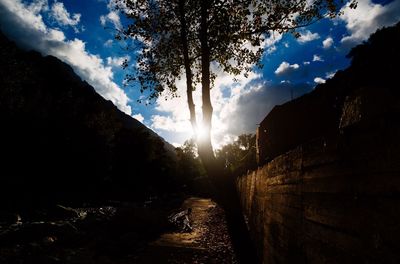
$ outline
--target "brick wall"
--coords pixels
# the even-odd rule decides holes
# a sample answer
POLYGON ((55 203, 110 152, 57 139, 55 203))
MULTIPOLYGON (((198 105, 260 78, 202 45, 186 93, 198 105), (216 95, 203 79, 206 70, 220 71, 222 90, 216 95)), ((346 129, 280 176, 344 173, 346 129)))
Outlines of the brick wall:
POLYGON ((265 263, 400 263, 400 244, 398 240, 400 236, 400 121, 398 96, 377 95, 376 91, 367 89, 349 98, 344 107, 340 133, 324 136, 299 146, 284 154, 277 157, 256 171, 238 178, 237 184, 246 218, 260 258, 265 263))

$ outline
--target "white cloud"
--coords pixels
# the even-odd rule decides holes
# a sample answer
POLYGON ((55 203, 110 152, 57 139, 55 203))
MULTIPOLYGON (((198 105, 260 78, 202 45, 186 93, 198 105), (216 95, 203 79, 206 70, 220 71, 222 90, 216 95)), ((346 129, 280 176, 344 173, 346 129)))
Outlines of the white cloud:
POLYGON ((271 54, 277 50, 276 46, 274 45, 272 46, 267 49, 267 54, 271 54))
POLYGON ((303 94, 311 90, 313 88, 306 84, 292 84, 288 82, 277 84, 272 84, 268 82, 255 80, 257 81, 249 83, 242 89, 238 95, 229 99, 224 106, 220 114, 221 122, 228 125, 220 136, 221 141, 228 141, 230 137, 239 135, 243 133, 255 133, 257 125, 261 122, 273 107, 288 101, 303 94), (223 135, 227 135, 228 137, 224 139, 223 135))
POLYGON ((152 123, 151 127, 157 130, 162 130, 176 132, 188 132, 188 129, 191 129, 190 124, 188 119, 183 119, 177 120, 173 114, 172 118, 171 116, 158 115, 154 115, 150 118, 152 123))
POLYGON ((106 17, 107 16, 101 15, 99 19, 102 26, 105 26, 106 22, 106 17))
POLYGON ((34 0, 28 7, 27 5, 27 9, 31 11, 33 14, 37 14, 41 12, 42 11, 49 11, 48 0, 34 0))
POLYGON ((112 39, 108 39, 103 45, 106 47, 111 47, 113 44, 113 40, 112 39))
POLYGON ((100 22, 102 26, 105 26, 107 22, 109 22, 113 24, 115 28, 119 29, 122 28, 120 17, 117 11, 110 11, 107 15, 103 16, 105 15, 100 16, 100 22))
POLYGON ((321 56, 320 56, 316 54, 314 55, 313 56, 313 61, 315 62, 320 61, 318 62, 323 62, 324 61, 321 56))
POLYGON ((275 71, 275 74, 280 75, 287 73, 290 71, 291 71, 295 70, 299 68, 299 65, 297 64, 289 64, 288 62, 284 61, 283 61, 275 71))
POLYGON ((312 41, 320 38, 319 34, 317 33, 312 33, 311 31, 307 30, 303 32, 299 32, 301 33, 301 35, 297 40, 300 44, 304 44, 304 43, 312 41))
MULTIPOLYGON (((215 82, 215 86, 211 91, 211 95, 214 112, 213 114, 212 135, 213 146, 218 149, 224 145, 231 142, 236 139, 238 135, 245 133, 255 133, 256 127, 266 115, 275 105, 284 103, 292 98, 292 94, 296 97, 312 89, 311 85, 303 84, 292 84, 288 82, 273 85, 261 80, 261 75, 256 73, 251 73, 247 79, 243 76, 238 76, 238 82, 235 83, 229 75, 223 72, 213 64, 213 70, 217 75, 215 82)), ((178 93, 180 97, 165 101, 164 98, 159 98, 156 103, 156 110, 160 112, 151 117, 151 127, 170 142, 174 142, 181 144, 192 135, 192 129, 189 120, 189 113, 187 103, 185 79, 184 75, 180 80, 176 82, 178 89, 178 93)), ((194 91, 194 100, 196 108, 198 121, 201 121, 201 102, 200 87, 194 91)))
POLYGON ((344 11, 344 15, 338 17, 345 22, 349 35, 342 38, 341 41, 345 46, 349 47, 359 43, 365 40, 374 32, 379 28, 386 26, 390 26, 400 20, 400 1, 396 0, 391 2, 384 6, 374 3, 370 0, 358 0, 358 5, 356 9, 350 9, 348 4, 343 7, 341 11, 344 11))
POLYGON ((309 65, 311 63, 308 61, 304 61, 303 64, 305 65, 309 65))
POLYGON ((181 143, 173 142, 169 144, 173 145, 175 148, 181 147, 184 145, 181 143))
POLYGON ((323 43, 323 48, 326 49, 330 48, 332 46, 334 42, 332 38, 330 37, 326 38, 322 43, 323 43))
POLYGON ((128 54, 127 56, 119 57, 107 57, 106 61, 108 66, 114 67, 121 68, 122 64, 126 61, 128 61, 130 60, 130 56, 128 54))
POLYGON ((107 14, 107 18, 113 23, 116 28, 121 28, 121 23, 119 15, 116 11, 111 11, 111 12, 107 14))
POLYGON ((61 31, 53 29, 49 29, 48 33, 49 37, 49 39, 56 41, 60 41, 60 42, 64 41, 66 37, 65 38, 65 34, 61 31))
MULTIPOLYGON (((238 135, 239 128, 245 127, 242 124, 232 125, 230 119, 237 114, 236 111, 238 100, 241 96, 250 90, 249 83, 261 77, 258 73, 250 73, 247 79, 243 75, 237 76, 238 82, 234 82, 232 76, 225 73, 213 63, 212 68, 217 75, 214 88, 210 91, 214 110, 212 125, 212 136, 213 146, 217 148, 235 139, 238 135)), ((176 83, 178 90, 179 97, 169 100, 162 98, 157 99, 156 104, 156 109, 161 114, 156 114, 151 117, 151 127, 171 142, 177 142, 181 144, 187 139, 191 137, 193 133, 189 119, 189 112, 187 103, 186 88, 186 81, 183 75, 176 83), (178 142, 177 135, 179 133, 179 139, 183 142, 178 142), (175 132, 169 137, 169 132, 175 132)), ((201 124, 201 100, 200 87, 197 87, 193 94, 194 101, 196 109, 198 123, 201 124)), ((248 118, 248 122, 254 121, 252 116, 248 118)), ((245 131, 242 128, 242 133, 245 131)))
POLYGON ((276 51, 277 50, 276 45, 282 38, 283 35, 275 32, 274 31, 270 31, 269 33, 269 37, 268 38, 264 40, 263 44, 261 46, 267 50, 267 54, 270 54, 276 51))
POLYGON ((79 30, 77 26, 80 22, 81 14, 77 13, 73 14, 71 18, 70 14, 66 9, 63 3, 55 1, 52 6, 51 8, 50 15, 60 26, 71 26, 75 31, 78 34, 79 30))
POLYGON ((139 113, 137 114, 132 115, 132 117, 139 121, 139 122, 143 123, 144 119, 143 115, 139 113))
POLYGON ((332 71, 326 73, 326 78, 328 79, 333 78, 336 73, 336 70, 332 71))
POLYGON ((19 0, 0 0, 0 23, 8 26, 3 28, 5 34, 25 48, 38 50, 45 55, 52 55, 71 65, 75 72, 79 75, 95 88, 97 92, 105 98, 112 101, 118 108, 128 114, 131 114, 131 108, 128 104, 129 99, 125 93, 113 80, 113 73, 111 67, 105 66, 101 56, 89 53, 86 49, 85 44, 81 39, 66 40, 63 32, 59 30, 48 27, 44 22, 40 13, 43 9, 44 4, 39 8, 33 8, 23 3, 19 0))
POLYGON ((316 77, 315 79, 314 77, 314 82, 318 84, 320 84, 325 83, 325 79, 324 79, 320 77, 316 77))

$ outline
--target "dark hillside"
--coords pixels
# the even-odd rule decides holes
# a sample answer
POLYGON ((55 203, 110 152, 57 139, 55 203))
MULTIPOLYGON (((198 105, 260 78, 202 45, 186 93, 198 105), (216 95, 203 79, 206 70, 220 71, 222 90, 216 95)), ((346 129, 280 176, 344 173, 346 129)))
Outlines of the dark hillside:
POLYGON ((0 34, 0 154, 0 184, 1 202, 11 206, 15 202, 43 202, 60 200, 77 201, 84 199, 96 200, 100 197, 110 199, 131 199, 140 198, 165 191, 171 186, 174 167, 175 153, 170 150, 174 148, 138 121, 120 111, 110 102, 101 97, 91 86, 76 75, 70 66, 51 56, 43 57, 37 52, 24 52, 0 34))

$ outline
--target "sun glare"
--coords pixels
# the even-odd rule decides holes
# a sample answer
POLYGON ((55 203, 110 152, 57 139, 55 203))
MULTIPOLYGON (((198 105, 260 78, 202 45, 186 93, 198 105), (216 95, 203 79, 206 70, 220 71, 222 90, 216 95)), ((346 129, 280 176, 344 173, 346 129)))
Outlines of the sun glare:
POLYGON ((203 125, 201 124, 200 123, 197 127, 196 131, 196 135, 195 135, 198 140, 202 140, 206 138, 207 132, 207 131, 203 125))

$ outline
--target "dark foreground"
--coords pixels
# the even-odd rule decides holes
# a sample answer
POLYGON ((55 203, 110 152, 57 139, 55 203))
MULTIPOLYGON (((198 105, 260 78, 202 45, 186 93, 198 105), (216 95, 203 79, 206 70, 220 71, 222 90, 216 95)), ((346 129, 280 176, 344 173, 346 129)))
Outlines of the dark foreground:
POLYGON ((144 206, 116 202, 111 206, 75 208, 71 208, 60 206, 45 210, 38 210, 21 215, 2 212, 0 216, 0 263, 100 263, 237 263, 228 234, 223 210, 209 199, 196 198, 192 197, 184 201, 181 207, 151 203, 144 206), (168 217, 191 207, 190 222, 191 230, 179 224, 168 221, 168 217))
POLYGON ((139 255, 136 263, 185 263, 189 264, 196 263, 237 263, 232 247, 228 233, 223 210, 209 199, 193 198, 189 198, 183 203, 183 208, 192 208, 191 223, 193 229, 189 232, 167 232, 163 234, 156 240, 148 244, 144 250, 139 255))

